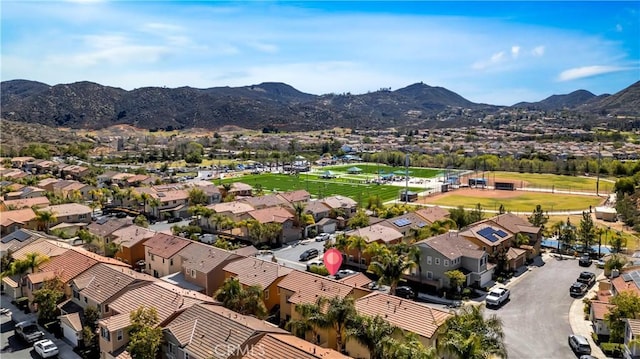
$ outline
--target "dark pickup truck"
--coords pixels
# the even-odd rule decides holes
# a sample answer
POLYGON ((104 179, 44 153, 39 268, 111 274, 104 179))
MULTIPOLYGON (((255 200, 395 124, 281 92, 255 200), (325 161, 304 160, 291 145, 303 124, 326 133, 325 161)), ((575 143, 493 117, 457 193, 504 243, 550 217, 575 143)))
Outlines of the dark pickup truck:
POLYGON ((15 334, 21 338, 25 341, 29 343, 33 343, 44 338, 44 333, 40 330, 35 322, 26 321, 20 322, 15 325, 15 334))

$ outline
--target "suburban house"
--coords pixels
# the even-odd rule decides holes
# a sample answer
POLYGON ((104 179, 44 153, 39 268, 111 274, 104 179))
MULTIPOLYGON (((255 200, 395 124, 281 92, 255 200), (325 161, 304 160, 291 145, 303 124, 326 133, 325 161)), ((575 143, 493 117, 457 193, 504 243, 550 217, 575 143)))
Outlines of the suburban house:
POLYGON ((300 239, 301 233, 299 227, 294 227, 294 215, 291 210, 278 206, 277 207, 273 207, 254 210, 255 211, 248 212, 249 219, 253 219, 262 224, 275 223, 282 225, 282 230, 277 241, 279 243, 284 243, 295 240, 300 239))
MULTIPOLYGON (((230 358, 238 353, 246 353, 252 350, 260 350, 260 347, 247 345, 255 338, 265 333, 274 333, 288 336, 287 332, 270 323, 251 316, 242 315, 218 305, 204 304, 195 304, 182 312, 164 328, 164 343, 161 350, 164 358, 187 359, 207 359, 211 358, 222 359, 230 358)), ((280 352, 280 357, 284 358, 286 354, 280 352)))
POLYGON ((315 222, 318 222, 323 219, 329 217, 331 208, 326 204, 322 201, 318 200, 312 200, 314 201, 309 201, 305 204, 304 211, 305 214, 309 214, 313 216, 315 222))
POLYGON ((162 233, 156 233, 155 235, 144 242, 145 252, 145 263, 146 265, 145 272, 156 277, 163 277, 170 274, 175 273, 180 271, 182 258, 178 254, 182 249, 195 242, 179 237, 162 233))
POLYGON ((86 228, 88 232, 94 235, 103 240, 107 243, 111 242, 114 238, 113 233, 117 230, 124 227, 133 226, 132 220, 123 218, 122 219, 118 218, 102 217, 95 221, 92 221, 86 228))
POLYGON ((301 203, 305 204, 310 201, 311 197, 310 193, 305 190, 296 190, 288 192, 278 193, 277 196, 281 197, 285 203, 288 203, 292 205, 296 203, 301 203))
MULTIPOLYGON (((343 298, 350 296, 357 300, 357 299, 371 292, 368 289, 353 287, 343 283, 321 276, 307 272, 294 270, 284 277, 277 286, 280 291, 280 321, 283 325, 292 319, 300 319, 300 315, 295 309, 296 305, 301 304, 314 304, 320 296, 329 299, 335 297, 343 298)), ((306 340, 319 346, 336 349, 336 335, 330 330, 317 330, 316 337, 311 338, 308 333, 306 340)))
POLYGON ((155 235, 157 232, 135 225, 130 226, 125 226, 118 229, 111 233, 111 242, 116 244, 119 246, 119 250, 114 255, 115 258, 128 264, 135 265, 137 270, 137 262, 145 260, 145 252, 144 243, 155 235))
POLYGON ((529 244, 520 246, 522 249, 526 249, 528 252, 528 259, 532 258, 540 254, 542 235, 542 228, 534 226, 526 220, 512 213, 505 213, 480 222, 481 223, 489 223, 503 228, 515 235, 522 234, 527 236, 529 240, 529 244))
POLYGON ((0 255, 6 255, 8 251, 14 252, 34 241, 37 239, 43 238, 56 239, 56 237, 53 237, 40 232, 27 229, 20 229, 4 236, 0 240, 0 255))
POLYGON ((264 294, 263 298, 268 311, 270 311, 276 306, 280 304, 280 298, 278 294, 278 285, 285 276, 293 271, 293 269, 285 267, 279 264, 262 260, 254 257, 249 257, 236 260, 228 264, 223 268, 226 278, 232 277, 238 279, 241 284, 246 287, 257 285, 262 288, 264 294))
POLYGON ((238 200, 238 202, 243 203, 249 204, 256 210, 275 207, 284 206, 289 206, 289 203, 282 197, 277 194, 270 194, 262 196, 254 197, 246 197, 238 200))
POLYGON ((29 253, 37 253, 41 255, 46 256, 51 259, 64 253, 72 247, 71 245, 65 242, 54 239, 49 239, 49 237, 35 237, 35 240, 20 248, 11 253, 14 260, 26 260, 29 253))
POLYGON ((160 205, 156 207, 150 207, 147 211, 157 218, 180 217, 186 217, 189 215, 187 210, 188 208, 188 192, 180 189, 178 190, 162 191, 158 191, 153 197, 157 199, 160 203, 160 205))
POLYGON ((590 303, 589 319, 593 324, 593 330, 595 334, 607 336, 610 335, 610 330, 607 324, 606 325, 605 317, 614 306, 609 302, 612 296, 610 290, 605 290, 603 291, 598 291, 596 299, 592 299, 590 303))
POLYGON ((508 230, 491 222, 481 222, 459 233, 459 235, 477 245, 488 253, 491 261, 498 264, 502 261, 504 261, 505 268, 498 269, 508 269, 513 271, 526 264, 527 254, 527 250, 520 248, 514 247, 515 234, 508 230))
MULTIPOLYGON (((361 237, 365 240, 367 244, 374 243, 379 243, 385 245, 389 245, 401 243, 404 237, 402 233, 395 229, 383 224, 378 223, 369 226, 352 230, 344 233, 346 237, 357 236, 361 237)), ((360 267, 366 268, 369 264, 371 259, 371 255, 363 253, 359 253, 356 249, 347 250, 347 261, 360 267), (360 255, 359 263, 357 263, 358 259, 360 255)))
POLYGON ((414 213, 421 217, 430 225, 437 221, 444 220, 450 218, 450 214, 448 210, 438 206, 432 207, 423 207, 415 211, 414 213))
POLYGON ((4 195, 4 199, 7 200, 30 199, 32 198, 45 197, 45 190, 37 187, 29 186, 25 186, 27 187, 23 187, 17 191, 9 192, 4 195))
POLYGON ((0 210, 1 212, 17 209, 32 208, 34 207, 38 209, 49 206, 51 201, 45 196, 38 197, 28 198, 23 199, 5 200, 0 200, 0 210))
POLYGON ((44 283, 48 281, 54 280, 56 277, 55 273, 51 272, 37 272, 26 275, 25 280, 25 284, 23 295, 24 297, 28 298, 28 303, 30 310, 34 312, 38 309, 35 303, 33 303, 34 296, 34 292, 42 288, 44 283))
POLYGON ((219 187, 223 197, 226 197, 230 195, 236 198, 241 197, 251 197, 252 195, 253 187, 247 184, 240 182, 233 182, 229 190, 224 189, 224 187, 219 187))
POLYGON ((139 273, 127 268, 106 264, 100 263, 95 265, 72 280, 70 283, 72 294, 71 300, 76 308, 82 308, 82 310, 77 312, 65 313, 66 321, 61 321, 61 325, 66 338, 74 346, 78 346, 78 340, 82 338, 82 326, 77 330, 77 321, 84 322, 84 310, 88 307, 95 307, 101 316, 109 311, 107 301, 125 291, 140 285, 147 285, 155 279, 145 274, 139 273))
POLYGON ((402 234, 405 240, 409 240, 415 237, 416 233, 421 229, 429 225, 429 223, 420 216, 414 212, 410 212, 403 215, 391 218, 380 222, 381 225, 385 225, 396 230, 402 234))
POLYGON ((223 268, 231 263, 242 258, 242 257, 234 253, 205 244, 194 242, 180 250, 177 255, 181 258, 181 274, 186 282, 193 284, 199 287, 201 291, 207 295, 212 296, 215 292, 223 283, 226 278, 223 268))
POLYGON ((67 223, 91 223, 91 217, 92 209, 88 206, 76 203, 69 203, 65 204, 53 205, 43 208, 42 211, 48 211, 54 214, 57 220, 48 225, 53 226, 64 222, 67 223))
POLYGON ((420 241, 414 244, 420 251, 420 264, 411 270, 410 278, 414 281, 438 289, 450 286, 444 272, 455 270, 459 270, 466 275, 467 281, 466 285, 474 285, 482 288, 492 280, 493 268, 488 265, 488 254, 474 243, 468 240, 455 230, 420 241))
POLYGON ((263 335, 254 337, 253 340, 247 341, 247 347, 251 350, 245 350, 231 357, 234 359, 280 359, 284 358, 307 359, 346 359, 351 358, 332 349, 320 347, 290 334, 282 334, 268 333, 263 335))
MULTIPOLYGON (((237 201, 233 201, 231 202, 225 202, 208 205, 207 208, 211 209, 217 214, 229 218, 235 222, 239 222, 245 220, 249 218, 248 213, 257 209, 249 204, 243 202, 237 201)), ((215 224, 211 218, 207 221, 211 227, 215 227, 215 224)))
POLYGON ((35 212, 30 208, 23 209, 20 209, 0 212, 0 235, 5 236, 21 229, 30 229, 34 230, 37 229, 38 225, 35 212))
POLYGON ((157 281, 146 285, 142 285, 128 290, 110 300, 106 303, 108 311, 98 323, 99 331, 99 344, 102 358, 115 359, 121 350, 125 348, 129 341, 128 329, 131 324, 130 319, 130 313, 142 307, 156 309, 160 327, 164 327, 181 312, 198 303, 214 303, 212 298, 199 293, 183 289, 162 281, 157 281))
MULTIPOLYGON (((357 312, 361 315, 373 317, 377 315, 383 318, 392 325, 406 332, 415 333, 422 344, 426 347, 432 347, 436 345, 437 334, 439 329, 447 319, 453 316, 450 312, 443 310, 431 307, 427 305, 402 298, 379 292, 374 292, 356 300, 355 304, 357 312)), ((349 356, 356 358, 370 358, 370 354, 367 348, 363 346, 354 340, 348 340, 346 344, 346 350, 349 356)))
POLYGON ((640 320, 636 319, 626 319, 624 342, 623 357, 626 359, 636 359, 640 358, 640 320))
POLYGON ((347 197, 341 196, 330 196, 322 199, 322 202, 326 204, 330 208, 332 213, 338 216, 346 218, 350 218, 357 211, 358 205, 357 201, 347 197))
POLYGON ((77 165, 65 165, 67 166, 61 164, 58 168, 59 168, 59 173, 62 178, 71 178, 76 180, 80 180, 82 179, 91 173, 90 169, 86 167, 77 165))

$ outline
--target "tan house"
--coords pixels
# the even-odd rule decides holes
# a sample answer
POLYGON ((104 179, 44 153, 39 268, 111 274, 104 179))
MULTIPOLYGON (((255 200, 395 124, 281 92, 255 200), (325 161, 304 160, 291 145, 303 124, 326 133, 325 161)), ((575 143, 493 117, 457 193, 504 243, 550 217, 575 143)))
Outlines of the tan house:
POLYGON ((106 304, 109 312, 103 314, 104 318, 98 322, 99 332, 99 344, 102 358, 116 358, 120 351, 129 343, 128 328, 130 324, 130 313, 142 307, 149 308, 153 307, 157 311, 160 327, 164 327, 180 313, 198 303, 214 303, 212 298, 199 293, 183 289, 162 281, 157 281, 146 285, 142 285, 128 290, 110 300, 106 304))
POLYGON ((285 243, 290 241, 299 239, 301 235, 299 227, 294 227, 294 215, 291 210, 281 207, 272 207, 268 208, 265 208, 252 211, 248 213, 249 218, 257 221, 262 224, 275 223, 282 225, 282 230, 278 239, 276 239, 276 243, 285 243))
POLYGON ((41 196, 39 197, 27 198, 23 199, 7 200, 2 200, 0 203, 0 211, 5 211, 18 209, 31 208, 41 208, 46 207, 50 205, 49 199, 45 196, 41 196))
POLYGON ((50 223, 50 227, 64 222, 69 223, 91 223, 91 217, 92 209, 88 206, 76 203, 66 203, 68 204, 53 205, 43 208, 42 211, 48 211, 53 213, 56 217, 56 221, 50 223))
POLYGON ((522 245, 521 248, 528 250, 528 258, 532 258, 540 254, 542 235, 542 229, 532 225, 526 220, 512 213, 506 213, 488 219, 480 223, 487 223, 501 227, 512 233, 516 236, 521 233, 529 238, 529 245, 522 245))
POLYGON ((417 232, 421 229, 429 225, 429 223, 422 217, 418 215, 414 212, 411 212, 395 217, 380 222, 381 225, 384 225, 394 229, 401 233, 402 233, 404 240, 408 241, 415 238, 417 232))
POLYGON ((4 199, 9 200, 29 199, 33 198, 44 197, 45 195, 45 190, 37 187, 30 186, 26 186, 17 191, 11 192, 6 193, 4 199))
POLYGON ((145 260, 145 250, 144 243, 155 235, 157 232, 134 225, 120 228, 111 233, 112 240, 111 241, 119 246, 119 251, 115 253, 114 257, 119 260, 137 267, 137 262, 145 260))
POLYGON ((489 254, 489 260, 493 263, 500 263, 502 257, 506 260, 504 270, 514 270, 526 264, 527 254, 527 250, 514 247, 515 238, 515 234, 502 227, 486 221, 475 225, 459 233, 459 235, 470 241, 474 244, 478 246, 489 254))
POLYGON ((277 194, 271 194, 255 197, 249 197, 243 198, 238 200, 238 202, 245 203, 250 205, 257 210, 273 207, 284 206, 289 206, 289 202, 287 202, 284 198, 277 194))
MULTIPOLYGON (((294 270, 283 278, 277 286, 280 291, 280 320, 283 325, 293 319, 301 319, 295 309, 296 305, 303 304, 311 304, 316 302, 319 297, 331 298, 335 297, 344 298, 348 296, 358 299, 370 293, 368 289, 352 287, 352 286, 311 273, 294 270)), ((311 337, 311 333, 308 333, 306 340, 322 347, 331 348, 336 349, 336 334, 328 330, 315 330, 315 337, 311 337)))
POLYGON ((351 358, 332 349, 324 348, 313 344, 290 334, 282 334, 268 333, 254 338, 254 340, 248 342, 246 347, 250 350, 245 350, 237 355, 230 357, 234 359, 281 359, 285 358, 306 359, 346 359, 351 358))
POLYGON ((340 196, 329 196, 322 199, 323 203, 330 207, 332 212, 336 214, 345 218, 350 218, 354 214, 355 214, 358 208, 358 202, 348 197, 340 196))
MULTIPOLYGON (((248 213, 257 209, 247 203, 242 202, 238 201, 233 201, 231 202, 225 202, 208 205, 207 208, 211 209, 217 214, 227 217, 236 222, 239 222, 248 218, 249 218, 248 213)), ((211 227, 215 225, 210 218, 208 222, 211 227)))
MULTIPOLYGON (((367 244, 374 243, 379 243, 383 245, 389 245, 401 243, 404 237, 402 233, 395 229, 380 223, 352 230, 345 232, 345 237, 357 236, 361 237, 365 240, 367 244)), ((354 249, 346 251, 346 258, 349 263, 365 268, 369 265, 371 258, 371 254, 361 253, 354 249), (359 263, 357 263, 360 256, 359 263)))
POLYGON ((305 204, 310 201, 311 197, 310 193, 305 190, 296 190, 294 191, 286 192, 276 194, 280 197, 287 203, 292 205, 296 203, 301 203, 305 204))
POLYGON ((147 211, 158 218, 181 217, 186 217, 188 214, 188 192, 184 190, 172 190, 168 191, 158 191, 153 197, 157 199, 161 204, 157 207, 149 207, 147 211))
POLYGON ((156 233, 155 235, 144 242, 145 252, 145 263, 146 265, 145 272, 156 277, 163 277, 181 271, 182 265, 182 258, 178 254, 182 249, 195 242, 179 237, 162 233, 156 233))
POLYGON ((268 311, 271 311, 275 306, 280 304, 280 298, 278 294, 278 285, 285 276, 294 270, 275 263, 266 261, 256 258, 243 258, 234 261, 228 264, 223 268, 226 278, 237 278, 242 285, 246 287, 257 285, 263 289, 264 297, 264 301, 268 311))
POLYGON ((423 207, 413 212, 417 215, 421 217, 430 225, 437 221, 444 220, 450 217, 450 212, 447 210, 438 206, 432 207, 423 207))
POLYGON ((33 311, 37 311, 37 306, 33 302, 34 297, 33 293, 38 290, 42 288, 45 282, 50 281, 55 279, 56 277, 55 273, 51 272, 37 272, 28 274, 25 278, 25 282, 26 284, 24 290, 23 295, 28 298, 29 308, 33 311))
POLYGON ((123 219, 117 218, 104 217, 99 219, 96 221, 92 221, 86 228, 88 232, 94 235, 103 240, 107 243, 112 242, 114 238, 113 233, 119 229, 134 225, 130 219, 122 218, 123 219))
MULTIPOLYGON (((447 319, 453 316, 450 312, 442 310, 420 303, 379 292, 374 292, 366 296, 357 299, 355 305, 359 314, 373 317, 377 315, 383 318, 392 325, 401 329, 406 332, 415 333, 418 337, 419 341, 426 347, 432 347, 436 345, 437 333, 439 329, 447 319)), ((354 340, 348 340, 346 344, 346 351, 351 357, 369 359, 371 355, 366 348, 354 340)))
MULTIPOLYGON (((258 347, 250 345, 253 339, 265 333, 272 333, 288 335, 287 332, 268 322, 249 316, 242 315, 218 305, 202 304, 196 304, 185 310, 169 323, 164 330, 164 343, 162 349, 162 358, 189 359, 227 359, 240 352, 245 353, 254 350, 262 350, 258 347)), ((280 358, 288 357, 286 353, 280 353, 280 358)))
POLYGON ((14 260, 26 260, 29 253, 38 253, 51 259, 60 255, 61 255, 73 247, 65 242, 64 242, 53 239, 48 239, 48 237, 42 237, 36 239, 28 244, 11 253, 14 260))
POLYGON ((35 230, 38 226, 35 213, 30 207, 25 209, 22 209, 0 212, 0 235, 4 236, 21 229, 30 229, 35 230))
POLYGON ((196 242, 194 242, 179 251, 177 255, 181 258, 182 267, 181 271, 184 278, 187 282, 194 284, 201 288, 206 295, 212 296, 215 292, 223 283, 226 278, 223 268, 231 263, 242 258, 237 254, 208 245, 196 242))

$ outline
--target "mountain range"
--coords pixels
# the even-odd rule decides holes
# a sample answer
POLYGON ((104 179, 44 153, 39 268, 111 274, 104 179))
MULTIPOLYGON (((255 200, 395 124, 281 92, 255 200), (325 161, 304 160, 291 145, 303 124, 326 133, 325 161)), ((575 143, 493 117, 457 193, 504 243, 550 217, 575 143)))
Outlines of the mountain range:
POLYGON ((563 95, 554 95, 538 102, 522 102, 509 107, 474 103, 447 89, 418 83, 393 91, 385 89, 364 94, 353 95, 349 93, 318 95, 304 93, 286 84, 272 82, 240 87, 220 87, 201 89, 186 87, 175 88, 145 87, 129 91, 90 82, 79 82, 52 86, 30 80, 11 80, 0 83, 1 115, 3 119, 59 127, 96 129, 118 124, 126 124, 149 129, 218 128, 227 125, 270 131, 302 131, 327 129, 337 127, 362 128, 388 128, 392 127, 415 128, 441 127, 473 121, 506 108, 522 108, 548 111, 570 110, 599 115, 640 115, 640 81, 615 94, 597 96, 585 89, 563 95))

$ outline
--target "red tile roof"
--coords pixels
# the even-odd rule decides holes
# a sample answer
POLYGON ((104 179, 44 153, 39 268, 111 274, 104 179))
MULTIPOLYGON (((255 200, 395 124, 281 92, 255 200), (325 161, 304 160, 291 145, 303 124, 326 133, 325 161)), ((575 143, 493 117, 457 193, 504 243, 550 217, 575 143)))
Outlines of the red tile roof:
POLYGON ((251 257, 237 260, 226 265, 223 270, 230 273, 240 281, 240 283, 247 286, 258 285, 265 289, 274 283, 277 279, 285 276, 294 270, 275 263, 251 257))
POLYGON ((147 252, 162 258, 171 258, 184 248, 193 242, 189 240, 179 237, 162 233, 157 233, 144 243, 147 252))
POLYGON ((278 285, 279 288, 294 292, 294 294, 289 298, 289 302, 294 304, 307 303, 315 303, 319 297, 324 297, 329 298, 338 297, 343 298, 351 294, 354 288, 346 284, 317 275, 311 273, 294 270, 282 279, 278 285))

